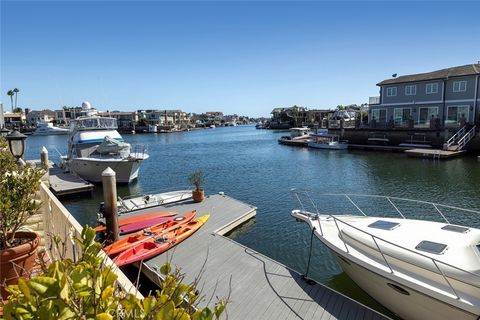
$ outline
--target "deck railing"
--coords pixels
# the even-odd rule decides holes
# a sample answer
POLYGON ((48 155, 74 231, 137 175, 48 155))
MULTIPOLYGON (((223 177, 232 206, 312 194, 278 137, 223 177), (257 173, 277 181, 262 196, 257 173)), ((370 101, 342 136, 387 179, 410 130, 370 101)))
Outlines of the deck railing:
MULTIPOLYGON (((339 224, 349 227, 369 236, 372 240, 387 268, 391 274, 399 273, 393 265, 387 261, 387 257, 391 257, 381 247, 378 242, 387 244, 401 250, 412 253, 431 262, 436 274, 441 277, 456 299, 461 299, 461 297, 451 280, 463 281, 455 277, 449 275, 447 276, 440 266, 449 268, 459 272, 468 277, 473 278, 480 282, 480 275, 463 269, 410 249, 399 245, 361 229, 343 220, 336 215, 327 214, 328 217, 334 220, 337 230, 345 248, 345 253, 350 253, 349 248, 350 245, 344 240, 342 230, 339 224)), ((480 214, 478 211, 424 201, 393 197, 374 195, 344 194, 322 194, 322 196, 333 197, 344 197, 347 202, 352 204, 362 216, 368 216, 352 198, 355 197, 361 197, 383 199, 387 201, 402 219, 406 219, 405 214, 402 213, 399 207, 391 200, 397 200, 430 205, 441 216, 442 220, 448 224, 451 224, 440 209, 441 207, 472 213, 480 214)), ((321 220, 319 217, 321 214, 317 204, 313 199, 308 190, 302 190, 292 189, 292 192, 300 204, 303 212, 318 221, 320 236, 324 236, 321 220), (304 209, 307 208, 302 201, 302 197, 305 197, 313 207, 315 212, 310 212, 304 209)), ((432 270, 417 265, 415 266, 425 270, 432 271, 432 270)))
MULTIPOLYGON (((61 258, 70 258, 75 261, 81 254, 81 250, 77 244, 73 241, 74 237, 80 238, 82 227, 76 219, 72 215, 52 193, 46 184, 41 183, 37 195, 37 200, 41 201, 41 207, 38 214, 31 219, 29 227, 38 233, 42 239, 41 244, 42 245, 52 261, 61 258), (55 238, 60 239, 59 245, 55 243, 55 238)), ((104 266, 110 266, 117 276, 117 283, 124 292, 133 294, 139 298, 144 298, 132 283, 126 276, 103 251, 98 254, 102 257, 104 266)))

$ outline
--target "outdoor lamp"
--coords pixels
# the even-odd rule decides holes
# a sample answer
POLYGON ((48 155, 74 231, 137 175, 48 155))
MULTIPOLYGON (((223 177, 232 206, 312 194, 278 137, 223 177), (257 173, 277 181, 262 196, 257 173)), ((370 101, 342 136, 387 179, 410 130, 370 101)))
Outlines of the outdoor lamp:
POLYGON ((10 133, 10 130, 9 130, 5 128, 1 128, 0 131, 0 136, 5 137, 10 133))
POLYGON ((22 134, 16 130, 6 136, 6 138, 8 141, 10 151, 12 154, 17 160, 17 162, 21 159, 24 154, 25 148, 25 140, 27 137, 26 135, 22 134))

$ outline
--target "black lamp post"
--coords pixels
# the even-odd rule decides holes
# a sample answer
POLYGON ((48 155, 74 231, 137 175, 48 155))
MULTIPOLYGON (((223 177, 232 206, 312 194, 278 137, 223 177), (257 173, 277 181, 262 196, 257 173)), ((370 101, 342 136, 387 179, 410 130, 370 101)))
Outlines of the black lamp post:
POLYGON ((1 128, 0 131, 0 136, 5 137, 10 133, 10 130, 9 130, 5 128, 1 128))
POLYGON ((17 159, 17 163, 20 165, 24 165, 24 161, 22 159, 25 149, 25 140, 27 136, 22 134, 16 130, 6 136, 7 141, 8 141, 10 151, 15 158, 17 159))

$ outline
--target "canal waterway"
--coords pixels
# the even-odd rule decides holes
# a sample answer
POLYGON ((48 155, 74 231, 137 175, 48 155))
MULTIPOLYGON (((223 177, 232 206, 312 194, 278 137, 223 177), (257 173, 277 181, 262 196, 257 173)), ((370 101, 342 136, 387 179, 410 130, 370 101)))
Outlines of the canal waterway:
MULTIPOLYGON (((294 188, 308 189, 326 193, 378 194, 436 202, 480 210, 480 164, 475 157, 465 157, 442 162, 410 158, 400 153, 361 151, 325 151, 279 145, 276 140, 286 132, 257 130, 252 126, 239 126, 166 134, 146 134, 124 135, 125 140, 133 144, 144 144, 151 157, 142 164, 138 181, 128 186, 118 187, 119 196, 157 192, 163 190, 190 189, 187 178, 190 173, 199 168, 205 172, 207 194, 221 192, 258 207, 256 218, 230 235, 235 240, 272 258, 300 272, 306 270, 308 258, 311 232, 305 224, 296 223, 290 216, 291 210, 299 207, 290 190, 294 188)), ((314 239, 309 276, 377 309, 382 309, 372 301, 344 274, 320 241, 314 239)), ((81 224, 94 224, 99 203, 102 199, 101 186, 96 186, 92 198, 70 199, 62 201, 81 224)), ((56 149, 65 154, 67 136, 30 136, 27 140, 26 159, 38 158, 41 147, 46 146, 53 161, 60 159, 56 149)), ((480 227, 480 217, 468 215, 449 216, 453 222, 480 227)), ((338 198, 321 198, 325 201, 337 202, 338 198)))

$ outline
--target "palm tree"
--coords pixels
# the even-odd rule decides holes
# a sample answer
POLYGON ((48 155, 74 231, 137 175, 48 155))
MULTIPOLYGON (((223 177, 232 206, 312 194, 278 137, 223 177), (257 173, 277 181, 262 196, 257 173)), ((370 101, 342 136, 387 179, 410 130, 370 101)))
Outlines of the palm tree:
POLYGON ((15 94, 13 90, 9 90, 7 93, 8 96, 10 96, 11 102, 11 108, 13 114, 13 95, 15 94))
POLYGON ((14 88, 13 92, 15 93, 15 108, 17 108, 17 97, 19 90, 18 88, 14 88))

